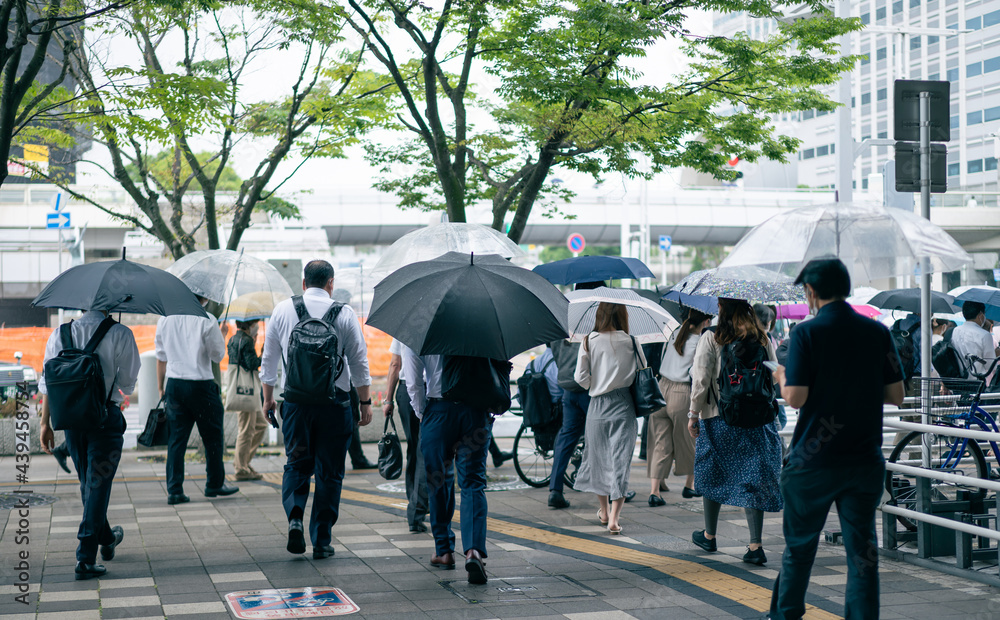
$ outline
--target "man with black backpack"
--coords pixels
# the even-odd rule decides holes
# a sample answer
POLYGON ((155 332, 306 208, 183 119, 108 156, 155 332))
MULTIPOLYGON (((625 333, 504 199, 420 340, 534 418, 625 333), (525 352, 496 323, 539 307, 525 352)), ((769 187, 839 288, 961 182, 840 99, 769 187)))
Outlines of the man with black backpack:
POLYGON ((131 330, 117 323, 103 312, 89 311, 78 319, 56 329, 48 340, 45 352, 45 372, 39 383, 39 390, 43 395, 40 430, 41 448, 51 455, 54 442, 53 430, 65 429, 66 444, 77 471, 84 510, 78 533, 79 543, 76 554, 75 579, 82 580, 97 578, 107 573, 105 567, 96 563, 99 546, 103 560, 111 561, 125 534, 120 526, 110 527, 107 515, 113 480, 120 460, 126 423, 120 407, 124 395, 133 392, 140 365, 139 353, 131 330))
POLYGON ((283 369, 282 429, 287 459, 282 481, 282 502, 289 522, 287 551, 299 555, 306 550, 303 520, 312 477, 316 474, 309 528, 314 560, 333 557, 332 526, 337 522, 348 447, 354 428, 350 394, 352 386, 357 390, 360 408, 360 425, 368 425, 372 417, 367 349, 360 325, 352 307, 331 300, 334 284, 334 268, 324 260, 309 261, 304 270, 303 293, 277 305, 268 324, 260 373, 266 415, 273 426, 277 428, 275 393, 279 364, 283 369))
POLYGON ((855 312, 845 300, 851 289, 847 268, 838 258, 809 261, 795 282, 804 286, 806 299, 816 318, 798 325, 791 335, 786 366, 778 366, 774 376, 788 405, 799 409, 798 420, 779 483, 784 501, 783 530, 786 545, 780 574, 775 584, 768 618, 775 620, 798 620, 805 614, 805 597, 819 539, 831 506, 836 503, 847 558, 846 617, 861 619, 879 617, 878 548, 874 516, 884 491, 885 466, 882 451, 883 403, 902 404, 904 395, 902 366, 888 328, 855 312))

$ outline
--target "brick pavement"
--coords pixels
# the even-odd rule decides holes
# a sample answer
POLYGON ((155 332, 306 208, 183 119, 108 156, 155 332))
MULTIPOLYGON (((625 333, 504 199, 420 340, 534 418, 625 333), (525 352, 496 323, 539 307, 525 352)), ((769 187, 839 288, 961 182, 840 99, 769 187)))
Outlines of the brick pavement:
MULTIPOLYGON (((487 567, 491 580, 485 588, 467 585, 464 571, 438 571, 427 566, 433 547, 429 534, 411 534, 405 523, 403 496, 377 488, 386 484, 375 472, 348 472, 341 521, 334 529, 335 558, 320 560, 285 552, 286 523, 280 504, 280 457, 255 460, 255 467, 269 475, 259 483, 242 482, 237 496, 209 500, 201 495, 203 466, 189 462, 186 489, 192 503, 167 506, 163 464, 129 453, 123 458, 109 513, 113 524, 123 525, 126 536, 104 579, 77 582, 73 573, 80 496, 75 477, 60 472, 49 456, 32 457, 30 490, 56 498, 53 504, 30 507, 28 545, 17 545, 17 511, 0 511, 0 616, 6 619, 176 618, 213 620, 232 617, 223 599, 227 592, 320 585, 339 587, 361 608, 354 618, 569 618, 573 620, 704 618, 758 618, 766 600, 782 550, 779 515, 770 515, 765 523, 764 544, 770 562, 763 568, 741 563, 746 533, 742 509, 723 510, 718 554, 705 554, 688 541, 692 531, 701 527, 700 500, 680 499, 681 479, 671 481, 667 507, 648 508, 644 500, 644 465, 637 460, 632 481, 640 496, 623 511, 623 536, 610 536, 596 523, 594 498, 569 491, 570 510, 548 510, 546 489, 515 489, 488 493, 491 514, 487 567), (29 551, 29 606, 16 602, 17 552, 29 551)), ((1000 590, 910 565, 882 560, 882 619, 1000 618, 1000 590)), ((841 613, 846 579, 842 548, 822 543, 810 590, 811 617, 833 618, 841 613)), ((14 459, 0 457, 0 485, 14 482, 14 459)), ((490 472, 499 480, 516 476, 510 464, 490 472)))

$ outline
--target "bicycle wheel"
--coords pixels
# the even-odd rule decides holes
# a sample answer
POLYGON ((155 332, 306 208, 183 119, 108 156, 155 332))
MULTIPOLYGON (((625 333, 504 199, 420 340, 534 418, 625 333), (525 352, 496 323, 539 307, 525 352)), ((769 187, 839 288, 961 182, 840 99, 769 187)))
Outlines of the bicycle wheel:
MULTIPOLYGON (((940 435, 931 435, 931 467, 948 473, 983 479, 988 477, 987 463, 980 447, 974 440, 968 440, 958 460, 952 457, 948 467, 944 468, 944 460, 961 445, 961 439, 940 435)), ((898 507, 916 510, 916 489, 917 477, 896 472, 886 471, 886 488, 892 498, 893 503, 898 507)), ((914 431, 907 435, 895 447, 887 460, 891 463, 901 463, 920 467, 921 456, 921 433, 914 431)), ((931 496, 934 501, 955 500, 959 490, 979 491, 979 487, 938 480, 931 480, 931 496)), ((896 515, 897 522, 909 531, 917 531, 916 522, 903 516, 896 515)))
POLYGON ((564 484, 570 488, 574 489, 578 469, 581 464, 585 443, 582 435, 568 462, 564 477, 564 484))
POLYGON ((519 477, 527 484, 532 487, 539 488, 547 486, 550 480, 552 465, 552 450, 543 450, 536 443, 534 434, 530 427, 522 425, 516 435, 513 449, 514 455, 513 459, 515 469, 519 477))

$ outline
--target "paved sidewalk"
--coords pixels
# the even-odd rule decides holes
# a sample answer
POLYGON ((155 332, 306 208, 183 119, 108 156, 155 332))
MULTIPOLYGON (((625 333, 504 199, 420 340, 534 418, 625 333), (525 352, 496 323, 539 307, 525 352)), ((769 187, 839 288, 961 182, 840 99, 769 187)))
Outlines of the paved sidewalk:
MULTIPOLYGON (((334 529, 335 558, 319 560, 286 552, 286 522, 280 503, 281 457, 259 458, 253 464, 266 475, 262 482, 241 482, 236 496, 209 500, 202 495, 204 465, 188 462, 186 488, 191 504, 167 506, 163 462, 131 451, 123 457, 109 512, 111 523, 124 526, 125 538, 104 579, 75 582, 73 568, 80 508, 77 479, 58 470, 53 459, 44 455, 32 457, 28 485, 22 486, 55 502, 31 506, 23 523, 17 509, 0 511, 0 616, 8 620, 33 619, 156 618, 213 620, 232 617, 224 595, 237 591, 314 586, 339 588, 361 608, 355 618, 451 619, 519 618, 622 619, 758 618, 767 605, 782 550, 779 514, 768 515, 763 539, 769 562, 764 568, 744 564, 746 529, 742 509, 723 510, 719 554, 706 554, 689 542, 692 531, 702 526, 701 501, 680 499, 681 479, 671 481, 666 507, 650 508, 645 503, 645 464, 636 461, 632 481, 639 495, 623 512, 623 536, 611 536, 595 521, 596 500, 590 496, 568 491, 573 507, 559 512, 546 508, 547 490, 520 488, 490 492, 488 586, 468 586, 464 570, 442 571, 428 567, 433 545, 429 534, 410 534, 405 521, 405 498, 373 471, 348 472, 340 522, 334 529), (30 589, 27 606, 15 600, 22 577, 30 589), (17 569, 21 552, 27 552, 27 568, 17 569)), ((1000 617, 1000 590, 913 566, 882 560, 882 619, 913 618, 938 620, 1000 617)), ((842 548, 822 543, 810 590, 811 618, 836 618, 842 611, 846 573, 842 548)), ((15 488, 15 460, 5 456, 0 462, 0 497, 8 498, 15 488)), ((490 471, 493 486, 521 486, 511 464, 490 471)))

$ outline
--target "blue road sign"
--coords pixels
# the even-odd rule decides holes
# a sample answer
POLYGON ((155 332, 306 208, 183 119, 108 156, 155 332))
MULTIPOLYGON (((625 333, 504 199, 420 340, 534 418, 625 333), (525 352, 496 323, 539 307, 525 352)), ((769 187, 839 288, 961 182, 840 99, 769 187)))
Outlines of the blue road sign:
POLYGON ((51 202, 52 207, 54 212, 58 212, 66 208, 66 201, 62 192, 56 192, 53 196, 51 202))
POLYGON ((664 251, 669 251, 672 244, 672 240, 671 236, 665 235, 659 235, 659 248, 664 251))
POLYGON ((49 229, 71 228, 71 222, 70 213, 66 211, 60 211, 58 212, 53 212, 47 213, 46 226, 49 229))

